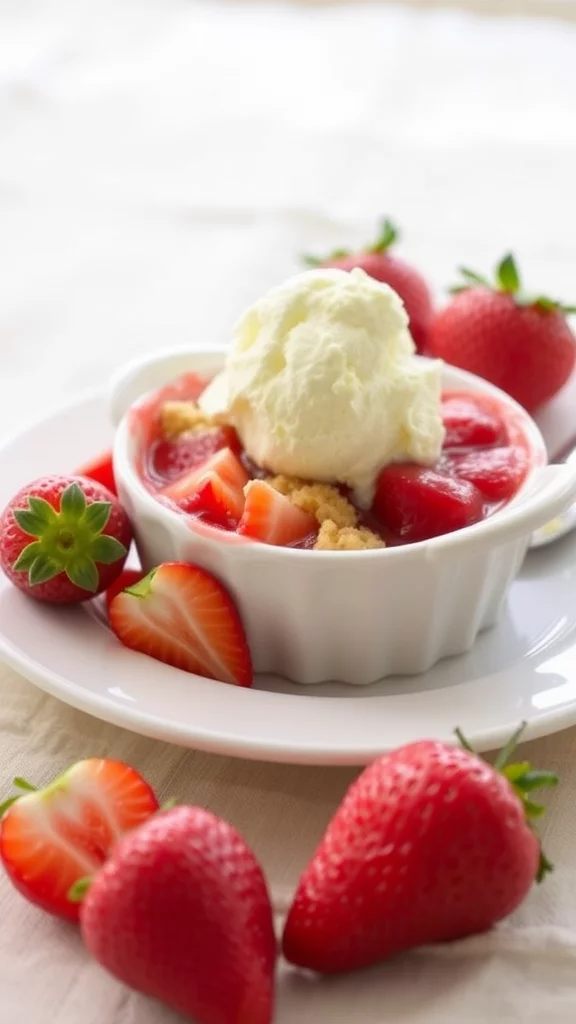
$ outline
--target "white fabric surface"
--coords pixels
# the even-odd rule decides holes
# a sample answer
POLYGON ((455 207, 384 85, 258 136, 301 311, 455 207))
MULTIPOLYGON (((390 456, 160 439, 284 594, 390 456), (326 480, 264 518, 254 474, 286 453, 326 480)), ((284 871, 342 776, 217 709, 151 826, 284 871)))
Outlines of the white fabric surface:
MULTIPOLYGON (((543 21, 484 20, 462 13, 356 4, 315 8, 186 0, 0 1, 0 434, 16 428, 84 388, 103 384, 121 359, 162 344, 222 342, 242 305, 296 267, 296 253, 368 238, 379 212, 392 212, 406 230, 405 252, 424 267, 438 290, 450 281, 460 260, 486 270, 512 243, 522 260, 528 282, 575 301, 576 26, 543 21)), ((446 949, 424 951, 353 978, 324 982, 281 970, 278 1024, 421 1022, 569 1022, 576 1014, 576 810, 576 730, 527 745, 523 753, 563 774, 543 830, 557 872, 498 933, 446 949)), ((162 792, 209 806, 238 825, 261 857, 277 897, 285 898, 355 771, 262 765, 186 752, 125 733, 67 708, 0 668, 0 782, 4 790, 15 773, 43 783, 76 758, 100 753, 123 758, 143 770, 162 792)), ((35 912, 0 878, 0 1024, 165 1024, 176 1017, 117 985, 87 960, 75 931, 35 912)), ((575 385, 543 417, 556 444, 569 432, 575 385)))

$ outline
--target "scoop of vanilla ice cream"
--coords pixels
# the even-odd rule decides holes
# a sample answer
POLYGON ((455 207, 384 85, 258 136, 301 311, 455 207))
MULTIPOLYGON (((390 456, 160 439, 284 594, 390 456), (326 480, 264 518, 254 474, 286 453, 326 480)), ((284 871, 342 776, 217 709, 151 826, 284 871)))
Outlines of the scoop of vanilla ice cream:
POLYGON ((236 326, 225 369, 207 388, 200 404, 208 412, 226 412, 250 457, 268 472, 349 485, 360 505, 370 506, 376 477, 384 464, 406 460, 431 465, 440 454, 444 433, 441 414, 441 363, 416 356, 403 303, 390 287, 373 279, 361 270, 316 269, 296 275, 267 293, 245 312, 236 326))

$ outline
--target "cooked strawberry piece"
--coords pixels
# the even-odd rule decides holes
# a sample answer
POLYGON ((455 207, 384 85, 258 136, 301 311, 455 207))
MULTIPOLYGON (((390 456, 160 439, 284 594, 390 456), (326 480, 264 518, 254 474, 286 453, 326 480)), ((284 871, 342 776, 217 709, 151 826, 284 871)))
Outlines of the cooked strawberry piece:
POLYGON ((274 545, 286 546, 300 542, 317 530, 316 519, 295 506, 290 499, 262 480, 252 480, 245 489, 246 501, 244 511, 238 527, 238 533, 274 545))
POLYGON ((109 618, 112 629, 125 646, 183 670, 241 686, 250 686, 252 682, 251 659, 242 624, 232 599, 216 579, 200 568, 187 563, 162 564, 134 586, 116 596, 110 605, 109 618))
POLYGON ((27 793, 3 805, 5 812, 0 827, 0 854, 8 875, 15 886, 27 899, 53 914, 74 920, 79 916, 79 906, 68 899, 69 891, 77 881, 99 869, 120 835, 147 820, 158 808, 158 802, 151 788, 135 770, 122 763, 105 759, 88 759, 76 764, 45 789, 36 791, 21 780, 16 780, 17 785, 27 793))
POLYGON ((520 446, 507 446, 471 452, 452 458, 452 469, 456 476, 475 485, 489 501, 502 501, 510 499, 517 491, 525 478, 528 468, 528 452, 520 446))
POLYGON ((109 609, 111 602, 117 594, 139 582, 145 574, 144 569, 131 569, 129 568, 122 571, 117 579, 112 586, 107 589, 105 595, 105 601, 107 609, 109 609))
POLYGON ((239 460, 228 447, 217 452, 202 465, 194 469, 163 489, 161 493, 176 503, 183 512, 202 514, 209 520, 219 525, 234 528, 237 524, 243 512, 245 502, 243 490, 249 479, 248 474, 239 460))
POLYGON ((117 491, 114 477, 112 452, 109 449, 93 460, 77 470, 75 475, 86 477, 93 480, 107 488, 112 494, 117 495, 117 491))
POLYGON ((228 448, 236 454, 240 454, 240 443, 235 430, 230 425, 205 429, 205 431, 182 435, 176 438, 160 440, 153 446, 150 456, 150 467, 153 474, 160 479, 169 482, 173 481, 204 463, 213 455, 221 449, 228 448))
POLYGON ((395 464, 387 467, 382 471, 377 481, 373 510, 386 527, 408 542, 416 542, 451 532, 478 522, 483 516, 483 502, 481 492, 472 484, 465 480, 454 479, 422 466, 411 464, 395 464))
POLYGON ((442 406, 443 421, 446 432, 444 443, 444 449, 466 447, 487 447, 504 443, 506 439, 506 431, 503 423, 498 416, 470 398, 452 396, 448 396, 443 399, 442 406))

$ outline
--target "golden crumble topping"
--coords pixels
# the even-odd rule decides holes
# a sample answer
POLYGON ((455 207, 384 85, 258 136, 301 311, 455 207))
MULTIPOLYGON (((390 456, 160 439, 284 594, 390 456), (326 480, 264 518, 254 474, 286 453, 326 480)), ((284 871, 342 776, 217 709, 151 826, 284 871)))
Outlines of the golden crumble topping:
POLYGON ((220 425, 224 422, 221 417, 206 414, 192 401, 165 401, 160 411, 160 425, 163 435, 173 438, 188 432, 193 432, 220 425))
POLYGON ((357 513, 352 503, 334 486, 323 483, 307 483, 300 479, 281 475, 269 479, 268 482, 279 491, 290 498, 294 505, 306 512, 314 516, 320 525, 329 520, 339 528, 354 527, 357 522, 357 513))
POLYGON ((385 547, 384 541, 375 533, 366 527, 338 527, 334 521, 326 519, 321 526, 314 548, 320 550, 358 551, 385 547))

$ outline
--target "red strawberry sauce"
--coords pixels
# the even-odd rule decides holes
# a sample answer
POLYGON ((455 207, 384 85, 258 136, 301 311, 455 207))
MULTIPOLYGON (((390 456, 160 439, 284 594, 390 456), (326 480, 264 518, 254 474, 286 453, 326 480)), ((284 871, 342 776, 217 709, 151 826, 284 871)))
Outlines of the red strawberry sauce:
MULTIPOLYGON (((382 537, 388 545, 411 543, 456 530, 490 516, 513 498, 522 484, 530 467, 530 448, 519 419, 495 399, 475 393, 450 392, 443 395, 443 412, 446 436, 441 456, 434 468, 409 464, 386 467, 378 478, 374 503, 370 510, 359 510, 359 525, 365 525, 382 537)), ((202 465, 224 447, 230 448, 251 478, 266 476, 243 451, 235 433, 230 427, 211 428, 205 433, 168 441, 159 435, 159 411, 165 400, 197 400, 207 381, 194 374, 189 374, 155 394, 145 405, 133 410, 131 426, 138 439, 138 471, 144 484, 164 504, 173 504, 159 491, 202 465)), ((184 513, 229 532, 236 531, 232 520, 223 528, 221 517, 213 518, 209 509, 200 508, 184 513)), ((315 534, 296 546, 307 548, 314 547, 315 534)))

